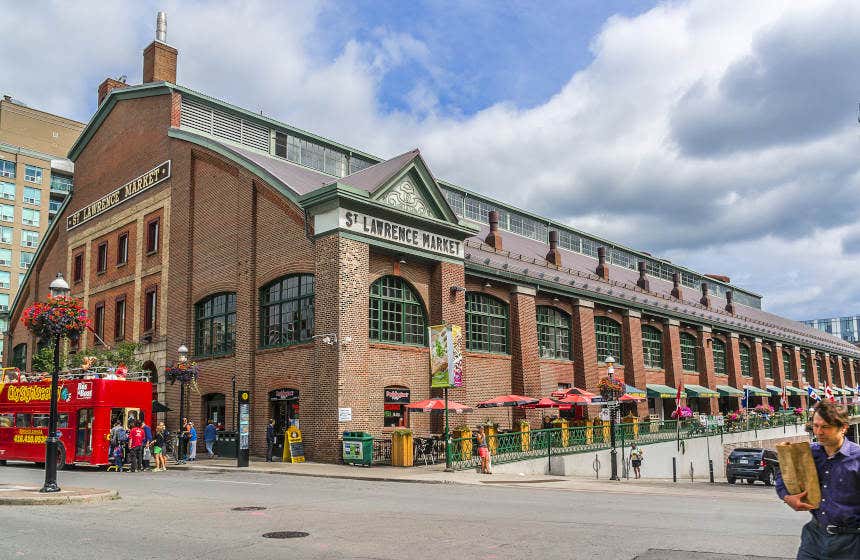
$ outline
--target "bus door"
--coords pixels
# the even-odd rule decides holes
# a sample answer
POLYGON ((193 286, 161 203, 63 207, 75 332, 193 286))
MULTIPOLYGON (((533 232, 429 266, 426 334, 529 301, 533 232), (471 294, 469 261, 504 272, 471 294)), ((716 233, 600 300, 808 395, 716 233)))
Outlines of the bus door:
POLYGON ((83 408, 78 410, 77 415, 77 425, 75 445, 75 458, 78 460, 87 460, 92 456, 93 442, 93 408, 83 408))

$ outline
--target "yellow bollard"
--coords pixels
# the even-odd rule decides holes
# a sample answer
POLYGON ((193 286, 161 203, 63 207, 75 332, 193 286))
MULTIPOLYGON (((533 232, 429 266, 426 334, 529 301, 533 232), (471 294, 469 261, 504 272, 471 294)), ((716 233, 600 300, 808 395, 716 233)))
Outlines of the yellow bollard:
POLYGON ((393 432, 392 437, 392 441, 391 460, 392 466, 409 467, 413 466, 414 462, 413 447, 413 438, 412 431, 407 429, 398 429, 393 432))

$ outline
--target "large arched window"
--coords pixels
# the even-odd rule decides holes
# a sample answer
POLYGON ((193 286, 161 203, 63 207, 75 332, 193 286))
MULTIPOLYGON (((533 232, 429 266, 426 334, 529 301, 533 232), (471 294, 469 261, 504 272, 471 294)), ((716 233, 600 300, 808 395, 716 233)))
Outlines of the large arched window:
POLYGON ((794 377, 792 377, 791 356, 788 351, 782 350, 782 358, 785 377, 788 379, 794 378, 795 380, 800 381, 799 376, 796 371, 794 377))
POLYGON ((680 344, 683 370, 693 372, 698 372, 697 349, 697 340, 695 336, 685 332, 681 332, 680 335, 680 344))
POLYGON ((419 297, 410 285, 400 277, 392 276, 384 276, 373 283, 370 288, 369 335, 371 341, 426 346, 427 328, 424 308, 419 297))
POLYGON ((14 346, 12 356, 12 366, 18 368, 21 372, 27 371, 27 343, 22 343, 14 346))
POLYGON ((617 322, 607 317, 599 316, 594 318, 596 345, 598 362, 603 362, 607 356, 612 356, 618 364, 623 364, 622 344, 621 325, 617 322))
POLYGON ((744 376, 751 376, 751 363, 750 350, 749 346, 744 344, 740 344, 739 352, 740 356, 740 364, 741 374, 744 376))
POLYGON ((773 378, 772 354, 769 349, 763 348, 762 351, 764 374, 765 378, 773 378))
POLYGON ((209 356, 225 355, 233 352, 235 343, 236 309, 236 293, 221 293, 213 295, 198 302, 195 307, 195 355, 200 357, 209 356))
POLYGON ((466 292, 466 345, 468 350, 481 352, 508 353, 508 305, 502 301, 492 296, 477 292, 466 292))
POLYGON ((314 276, 309 274, 284 276, 260 289, 260 347, 285 346, 312 339, 314 331, 314 276))
POLYGON ((712 349, 714 364, 714 368, 715 374, 722 375, 726 375, 727 370, 726 365, 726 347, 724 342, 717 338, 712 338, 712 349))
POLYGON ((644 366, 652 368, 663 368, 663 354, 662 335, 661 331, 651 326, 643 325, 641 329, 642 335, 644 366))
POLYGON ((546 306, 537 306, 537 321, 538 339, 540 356, 544 358, 563 359, 570 359, 570 316, 554 307, 546 306))

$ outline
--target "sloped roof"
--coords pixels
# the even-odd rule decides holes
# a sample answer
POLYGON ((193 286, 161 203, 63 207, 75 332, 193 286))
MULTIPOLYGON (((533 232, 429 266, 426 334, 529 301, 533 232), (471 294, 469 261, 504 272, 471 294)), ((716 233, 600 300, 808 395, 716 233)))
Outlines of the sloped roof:
POLYGON ((267 171, 273 176, 279 180, 287 187, 299 195, 303 195, 329 184, 333 183, 338 180, 331 176, 285 160, 250 150, 241 148, 229 143, 212 140, 224 148, 233 152, 249 160, 267 171))
POLYGON ((343 177, 340 181, 348 185, 365 191, 372 192, 401 170, 411 161, 420 155, 419 149, 414 149, 385 161, 370 166, 364 169, 343 177))

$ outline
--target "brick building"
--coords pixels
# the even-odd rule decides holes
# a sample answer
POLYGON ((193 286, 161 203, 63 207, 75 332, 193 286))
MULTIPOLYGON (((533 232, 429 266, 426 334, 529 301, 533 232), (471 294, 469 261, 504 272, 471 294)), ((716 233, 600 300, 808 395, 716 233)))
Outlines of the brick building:
MULTIPOLYGON (((25 306, 44 295, 57 272, 62 272, 95 319, 96 329, 108 345, 120 340, 141 342, 141 356, 152 371, 155 396, 172 408, 167 424, 177 426, 178 386, 164 384, 163 369, 184 343, 200 366, 199 393, 189 392, 190 418, 225 417, 231 428, 233 387, 250 390, 252 397, 252 453, 263 453, 266 419, 299 420, 310 460, 334 460, 339 454, 338 434, 347 429, 383 434, 402 421, 420 433, 438 429, 425 414, 400 418, 402 402, 431 397, 427 326, 446 322, 465 327, 464 386, 449 392, 452 399, 469 404, 510 392, 541 396, 573 385, 594 391, 608 355, 616 357, 616 374, 653 397, 637 406, 639 415, 667 413, 678 382, 688 385, 687 402, 702 411, 738 407, 737 391, 749 384, 769 393, 786 385, 799 394, 805 383, 856 386, 860 351, 844 341, 761 310, 760 296, 732 285, 728 278, 701 274, 490 199, 434 177, 418 149, 384 160, 176 85, 177 50, 157 40, 144 53, 144 84, 130 87, 107 79, 99 89, 100 107, 69 154, 76 167, 78 188, 61 209, 41 246, 12 309, 11 341, 26 366, 37 343, 18 321, 25 306)), ((484 410, 453 419, 471 425, 488 417, 509 425, 507 410, 484 410)), ((540 412, 521 413, 539 423, 540 412)), ((96 343, 88 333, 84 345, 96 343)))

